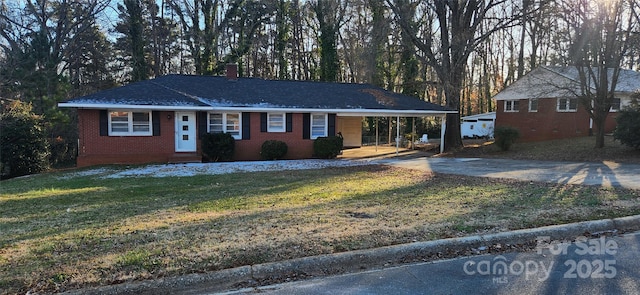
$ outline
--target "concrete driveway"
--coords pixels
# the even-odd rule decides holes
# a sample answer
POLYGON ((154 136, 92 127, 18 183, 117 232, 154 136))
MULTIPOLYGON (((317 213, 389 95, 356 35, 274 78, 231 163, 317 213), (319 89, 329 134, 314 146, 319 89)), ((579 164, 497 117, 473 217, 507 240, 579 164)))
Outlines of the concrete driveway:
POLYGON ((563 162, 498 159, 476 158, 440 158, 418 157, 408 157, 406 158, 386 158, 369 160, 373 163, 390 165, 405 168, 451 174, 485 177, 515 179, 520 180, 546 182, 565 184, 578 184, 608 187, 621 187, 633 189, 640 189, 640 164, 632 164, 609 162, 563 162))

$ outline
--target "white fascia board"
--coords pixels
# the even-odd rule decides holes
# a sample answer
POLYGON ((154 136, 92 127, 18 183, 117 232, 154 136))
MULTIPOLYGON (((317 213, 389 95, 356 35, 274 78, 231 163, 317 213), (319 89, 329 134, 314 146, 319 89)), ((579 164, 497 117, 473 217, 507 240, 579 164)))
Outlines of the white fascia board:
POLYGON ((58 107, 76 108, 83 109, 112 109, 135 110, 166 110, 170 111, 175 110, 206 111, 239 112, 271 112, 275 113, 279 112, 308 113, 334 113, 340 116, 397 116, 412 117, 433 116, 440 117, 450 113, 454 115, 457 111, 414 110, 399 110, 377 109, 329 109, 307 108, 284 108, 242 107, 219 107, 197 106, 168 106, 146 105, 103 104, 73 103, 66 103, 58 103, 58 107))
POLYGON ((212 107, 194 106, 170 106, 148 105, 136 105, 114 104, 98 104, 76 103, 63 103, 58 103, 58 107, 76 108, 83 109, 111 109, 144 110, 169 110, 167 111, 176 110, 190 110, 194 111, 203 110, 212 110, 212 107))
POLYGON ((213 110, 218 111, 241 112, 273 113, 308 113, 335 114, 340 117, 382 117, 391 116, 414 117, 423 117, 434 116, 439 117, 448 114, 455 114, 459 112, 455 111, 443 111, 421 110, 390 110, 368 109, 338 109, 294 108, 263 108, 241 107, 214 107, 213 110))
POLYGON ((330 109, 308 108, 272 108, 250 107, 213 107, 213 111, 254 112, 283 112, 306 113, 334 113, 339 116, 398 116, 396 115, 405 116, 442 116, 450 113, 454 114, 458 111, 446 111, 424 110, 399 110, 377 109, 330 109))

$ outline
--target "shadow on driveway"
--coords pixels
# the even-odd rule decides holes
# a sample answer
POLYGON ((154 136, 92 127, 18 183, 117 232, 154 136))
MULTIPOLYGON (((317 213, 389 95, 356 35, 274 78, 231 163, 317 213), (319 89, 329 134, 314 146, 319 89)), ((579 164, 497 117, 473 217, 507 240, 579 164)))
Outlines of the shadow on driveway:
POLYGON ((606 187, 621 187, 631 189, 640 189, 640 164, 632 164, 608 162, 565 162, 497 159, 475 158, 438 158, 418 157, 407 159, 397 159, 391 158, 372 160, 371 163, 385 164, 404 168, 415 169, 439 173, 498 178, 516 179, 518 180, 544 182, 564 184, 573 184, 590 185, 606 187))

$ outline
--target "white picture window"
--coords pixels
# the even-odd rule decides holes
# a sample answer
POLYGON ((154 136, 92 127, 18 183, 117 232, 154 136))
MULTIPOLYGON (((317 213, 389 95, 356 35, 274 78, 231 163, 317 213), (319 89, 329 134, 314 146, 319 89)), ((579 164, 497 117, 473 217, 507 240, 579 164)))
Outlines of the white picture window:
POLYGON ((241 113, 209 113, 209 133, 228 133, 236 139, 241 139, 241 113))
POLYGON ((142 112, 120 111, 109 111, 109 135, 114 136, 152 136, 152 119, 151 112, 142 112))
POLYGON ((537 112, 538 110, 538 98, 532 98, 528 100, 528 108, 529 112, 537 112))
POLYGON ((560 112, 575 112, 577 111, 578 99, 576 98, 558 98, 557 103, 557 111, 560 112))
POLYGON ((621 110, 621 99, 619 98, 613 98, 611 105, 610 112, 617 112, 621 110))
POLYGON ((285 126, 286 128, 286 118, 284 113, 279 114, 281 113, 275 114, 269 113, 267 116, 267 131, 270 132, 284 132, 286 131, 285 126))
POLYGON ((518 112, 519 110, 519 100, 505 100, 504 103, 504 112, 518 112))
POLYGON ((327 118, 327 114, 312 114, 311 117, 311 139, 317 139, 318 137, 322 137, 327 136, 328 130, 327 118))

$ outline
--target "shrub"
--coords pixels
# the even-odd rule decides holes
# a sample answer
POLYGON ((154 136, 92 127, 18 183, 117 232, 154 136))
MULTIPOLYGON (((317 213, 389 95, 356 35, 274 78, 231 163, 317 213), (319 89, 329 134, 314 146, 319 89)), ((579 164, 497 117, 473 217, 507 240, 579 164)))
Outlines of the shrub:
POLYGON ((518 129, 511 127, 504 127, 496 127, 494 132, 495 142, 496 144, 501 150, 506 151, 510 149, 512 145, 520 136, 518 129))
POLYGON ((225 133, 206 133, 201 137, 202 151, 204 156, 206 160, 214 162, 221 161, 227 161, 232 159, 234 153, 235 147, 235 140, 231 134, 225 133))
POLYGON ((261 149, 261 155, 263 159, 268 160, 275 160, 283 158, 288 151, 288 147, 286 143, 281 141, 275 140, 267 140, 262 144, 261 149))
POLYGON ((338 136, 332 136, 328 137, 320 137, 315 140, 313 145, 314 149, 314 155, 319 158, 323 158, 327 159, 334 158, 339 155, 343 147, 343 138, 338 136))
POLYGON ((49 168, 48 158, 49 156, 49 150, 48 145, 42 125, 41 118, 33 113, 31 105, 18 101, 12 101, 2 105, 2 112, 0 116, 0 178, 7 178, 20 176, 37 173, 45 170, 49 168))
POLYGON ((631 105, 621 110, 616 118, 617 124, 613 134, 614 139, 619 141, 623 144, 636 149, 640 149, 640 105, 637 100, 633 100, 631 105))

